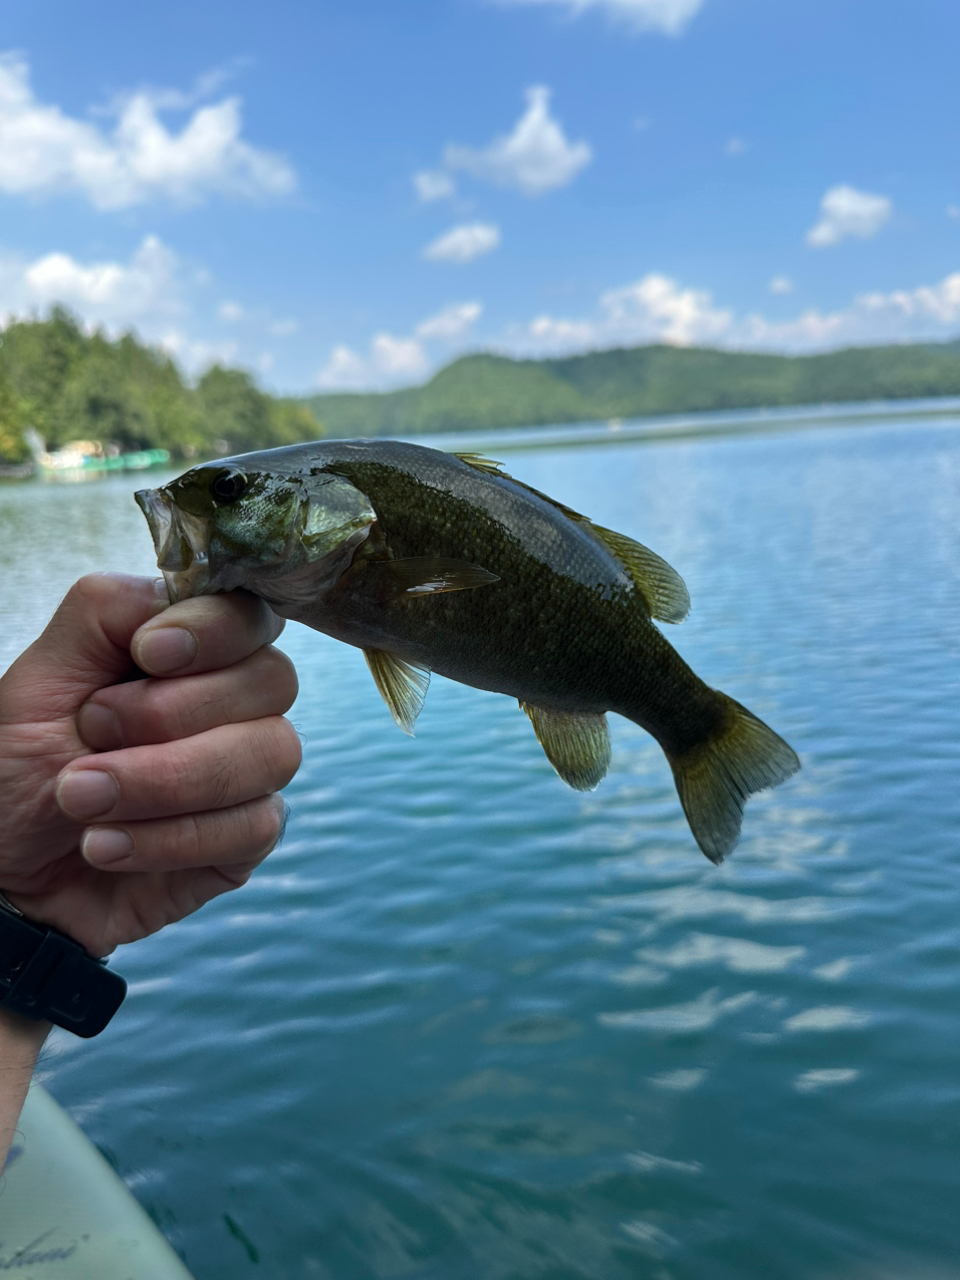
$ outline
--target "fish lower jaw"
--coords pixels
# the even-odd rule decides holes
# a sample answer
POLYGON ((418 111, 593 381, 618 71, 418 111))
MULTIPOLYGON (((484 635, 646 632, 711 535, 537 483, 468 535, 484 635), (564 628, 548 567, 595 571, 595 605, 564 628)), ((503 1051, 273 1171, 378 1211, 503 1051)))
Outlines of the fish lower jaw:
POLYGON ((210 574, 208 564, 195 563, 189 569, 176 571, 170 570, 162 570, 171 604, 193 597, 210 593, 210 574))

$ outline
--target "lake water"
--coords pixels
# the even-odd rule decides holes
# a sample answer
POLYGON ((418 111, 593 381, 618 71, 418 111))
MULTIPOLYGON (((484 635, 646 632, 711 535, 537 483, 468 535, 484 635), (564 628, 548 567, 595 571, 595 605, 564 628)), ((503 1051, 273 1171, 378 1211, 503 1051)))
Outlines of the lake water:
MULTIPOLYGON (((305 766, 287 793, 293 810, 286 841, 244 890, 115 957, 132 993, 108 1032, 89 1044, 58 1035, 46 1054, 42 1078, 116 1166, 200 1280, 393 1280, 944 1280, 960 1271, 960 418, 910 423, 894 415, 877 424, 734 437, 510 451, 508 468, 520 478, 657 549, 686 577, 694 605, 688 621, 666 632, 699 674, 767 719, 802 755, 802 774, 748 804, 741 846, 722 869, 708 865, 689 837, 663 756, 637 726, 613 718, 613 769, 596 793, 575 794, 553 775, 515 703, 435 678, 414 741, 394 728, 358 652, 291 624, 281 641, 299 667, 303 691, 292 715, 305 740, 305 766)), ((83 486, 6 485, 0 492, 4 662, 39 629, 70 580, 89 568, 152 572, 148 531, 128 494, 139 482, 121 477, 83 486)))

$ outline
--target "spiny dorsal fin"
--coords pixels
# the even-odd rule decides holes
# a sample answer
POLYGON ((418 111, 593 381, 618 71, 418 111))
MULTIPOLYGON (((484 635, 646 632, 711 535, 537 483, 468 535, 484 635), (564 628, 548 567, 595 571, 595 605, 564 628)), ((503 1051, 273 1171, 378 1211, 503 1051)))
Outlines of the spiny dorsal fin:
POLYGON ((454 452, 454 456, 473 468, 481 472, 509 479, 513 479, 500 469, 503 465, 500 461, 491 460, 480 454, 471 452, 454 452))
POLYGON ((479 566, 455 559, 436 556, 425 556, 376 561, 371 564, 372 571, 388 577, 394 589, 398 592, 411 595, 423 595, 473 589, 500 581, 499 576, 479 566))
POLYGON ((502 464, 471 453, 457 453, 457 457, 479 471, 508 480, 548 503, 572 521, 587 526, 594 535, 620 563, 644 599, 653 618, 670 623, 679 623, 687 616, 690 606, 689 594, 681 577, 666 561, 633 539, 595 524, 589 518, 499 469, 502 464))
POLYGON ((593 533, 620 562, 646 601, 652 617, 670 623, 681 623, 689 612, 690 600, 686 586, 679 574, 663 559, 644 546, 626 536, 588 522, 593 533))
POLYGON ((534 706, 521 700, 518 704, 530 719, 537 737, 548 759, 559 775, 568 785, 577 790, 594 790, 606 774, 610 761, 610 744, 606 716, 602 713, 563 712, 534 706))
POLYGON ((379 691, 399 728, 412 737, 414 726, 421 711, 430 681, 430 673, 414 666, 383 650, 364 649, 363 653, 379 691))

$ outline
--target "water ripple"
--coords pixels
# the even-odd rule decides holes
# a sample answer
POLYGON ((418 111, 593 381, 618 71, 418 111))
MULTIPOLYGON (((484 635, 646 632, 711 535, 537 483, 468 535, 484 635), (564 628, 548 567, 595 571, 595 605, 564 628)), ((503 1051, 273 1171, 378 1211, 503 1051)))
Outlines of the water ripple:
MULTIPOLYGON (((960 1055, 960 667, 960 431, 891 419, 876 428, 516 454, 510 468, 524 479, 658 549, 685 575, 695 607, 670 638, 697 671, 768 719, 802 754, 803 772, 782 789, 749 802, 740 846, 724 868, 709 867, 692 844, 662 753, 637 727, 612 717, 613 768, 597 792, 581 796, 558 783, 516 704, 435 678, 414 741, 394 728, 358 652, 291 625, 281 639, 302 675, 293 717, 305 740, 305 766, 286 794, 293 809, 286 841, 243 891, 116 956, 132 988, 122 1015, 93 1043, 52 1036, 41 1071, 114 1162, 200 1279, 424 1280, 814 1280, 951 1274, 960 1255, 957 1060, 960 1055)), ((5 649, 8 658, 37 630, 70 580, 85 568, 150 569, 150 545, 125 481, 77 490, 2 489, 5 649)))

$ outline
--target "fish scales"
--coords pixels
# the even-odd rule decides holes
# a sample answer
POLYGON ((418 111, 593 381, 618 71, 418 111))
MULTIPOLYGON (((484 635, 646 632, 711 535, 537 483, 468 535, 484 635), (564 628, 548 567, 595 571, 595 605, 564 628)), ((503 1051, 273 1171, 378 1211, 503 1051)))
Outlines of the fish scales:
POLYGON ((342 457, 332 464, 371 498, 396 557, 436 554, 482 565, 501 579, 482 591, 441 594, 424 609, 420 600, 407 595, 385 604, 365 589, 362 570, 322 605, 327 619, 308 609, 299 620, 336 626, 338 637, 356 644, 383 628, 385 613, 397 612, 392 633, 403 657, 462 682, 560 709, 625 714, 678 750, 697 741, 717 724, 717 709, 697 677, 658 632, 621 564, 582 528, 545 501, 507 479, 478 472, 447 454, 418 474, 419 449, 409 445, 413 467, 388 469, 342 457))
POLYGON ((650 615, 679 620, 686 608, 686 590, 674 571, 646 548, 600 527, 475 457, 459 456, 396 441, 332 441, 248 454, 195 468, 165 488, 136 495, 149 520, 173 597, 241 586, 262 596, 277 612, 364 649, 378 685, 400 726, 411 729, 426 689, 418 668, 519 699, 552 763, 571 786, 592 787, 601 779, 610 755, 604 713, 614 710, 639 724, 656 738, 668 756, 693 833, 706 855, 719 862, 738 837, 743 803, 752 791, 780 782, 799 766, 792 749, 746 709, 700 680, 663 636, 650 615))

